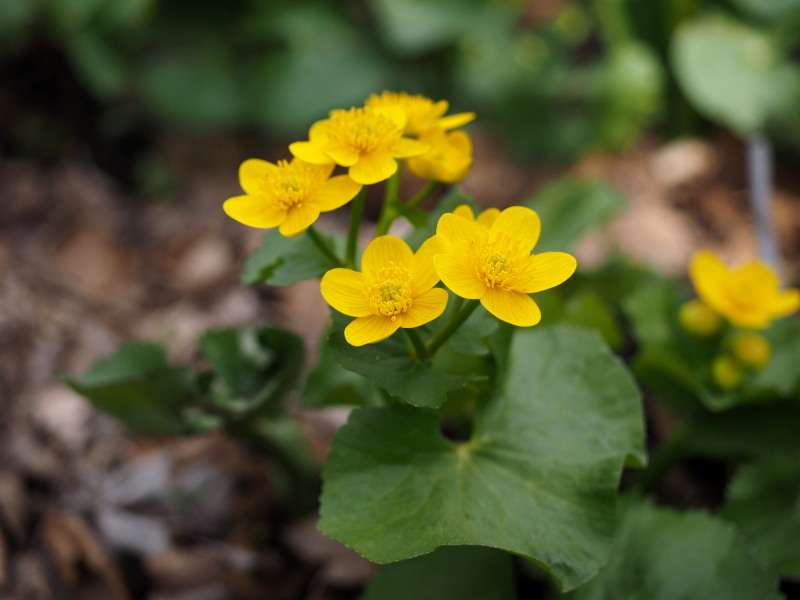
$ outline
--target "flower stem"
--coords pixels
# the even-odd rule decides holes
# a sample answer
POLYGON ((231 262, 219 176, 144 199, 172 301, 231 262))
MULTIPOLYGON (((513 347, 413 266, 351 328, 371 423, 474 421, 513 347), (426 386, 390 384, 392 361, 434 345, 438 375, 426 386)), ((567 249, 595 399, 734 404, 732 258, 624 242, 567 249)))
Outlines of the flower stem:
POLYGON ((469 317, 481 302, 478 300, 469 300, 460 312, 455 314, 449 321, 429 342, 426 347, 426 353, 428 357, 433 356, 436 352, 458 329, 469 317))
POLYGON ((357 247, 358 235, 363 218, 366 200, 366 187, 363 187, 352 202, 351 205, 350 219, 345 256, 345 264, 351 268, 355 268, 355 258, 357 247))
POLYGON ((434 180, 430 180, 423 189, 406 203, 406 206, 413 208, 418 206, 433 194, 439 185, 439 182, 434 180))
POLYGON ((750 200, 758 242, 760 257, 768 264, 781 276, 780 258, 772 211, 772 191, 773 169, 772 148, 768 138, 760 133, 750 135, 747 141, 750 200))
POLYGON ((416 330, 411 328, 406 328, 404 330, 408 336, 414 348, 416 362, 423 362, 427 357, 427 352, 425 346, 416 330))
POLYGON ((399 167, 387 181, 383 208, 377 225, 375 237, 383 236, 387 233, 392 223, 397 216, 396 206, 399 201, 399 196, 401 168, 399 167))
POLYGON ((330 246, 320 234, 311 225, 306 231, 310 238, 324 256, 338 267, 344 266, 342 262, 330 246))

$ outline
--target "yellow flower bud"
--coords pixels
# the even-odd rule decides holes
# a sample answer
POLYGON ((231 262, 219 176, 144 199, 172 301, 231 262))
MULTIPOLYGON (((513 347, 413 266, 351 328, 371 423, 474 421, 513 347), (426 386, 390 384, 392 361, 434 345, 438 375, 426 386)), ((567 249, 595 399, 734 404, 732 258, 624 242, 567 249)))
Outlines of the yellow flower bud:
POLYGON ((737 335, 730 341, 730 350, 734 358, 745 368, 754 371, 759 371, 763 369, 769 361, 771 351, 769 341, 763 336, 754 332, 745 332, 737 335))
POLYGON ((691 335, 698 338, 709 338, 719 333, 723 324, 721 317, 707 305, 698 299, 694 299, 683 304, 680 309, 679 316, 679 321, 682 328, 691 335))
POLYGON ((738 363, 732 358, 726 355, 716 356, 711 366, 712 378, 717 387, 725 391, 731 391, 740 387, 744 378, 744 375, 738 363))

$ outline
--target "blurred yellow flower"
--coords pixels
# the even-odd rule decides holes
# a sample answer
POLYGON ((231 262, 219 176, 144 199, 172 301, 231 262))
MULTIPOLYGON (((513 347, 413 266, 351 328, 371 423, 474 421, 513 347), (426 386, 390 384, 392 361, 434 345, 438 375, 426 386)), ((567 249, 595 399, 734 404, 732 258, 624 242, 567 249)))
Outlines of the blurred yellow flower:
POLYGON ((702 250, 694 254, 689 269, 690 277, 699 296, 707 305, 734 324, 742 328, 762 329, 768 327, 774 319, 789 315, 800 309, 800 290, 791 287, 781 292, 778 277, 765 263, 755 261, 749 262, 730 270, 713 252, 702 250))
POLYGON ((447 305, 448 295, 446 290, 434 287, 439 280, 433 265, 433 256, 447 249, 447 242, 440 236, 430 237, 415 254, 402 239, 389 235, 376 238, 366 248, 362 257, 361 272, 343 268, 332 269, 323 276, 321 283, 321 295, 334 309, 356 319, 347 326, 344 333, 347 342, 354 346, 360 346, 381 341, 396 332, 398 328, 415 328, 431 321, 441 315, 447 305))
POLYGON ((398 169, 397 159, 406 158, 424 153, 429 148, 421 142, 402 136, 406 120, 404 112, 399 107, 382 107, 377 109, 367 108, 355 108, 331 111, 330 118, 315 123, 309 130, 309 141, 291 143, 289 149, 294 156, 307 162, 320 165, 337 164, 348 168, 348 175, 358 183, 367 185, 382 181, 392 176, 398 169))
POLYGON ((464 217, 470 221, 475 222, 479 225, 488 229, 491 227, 497 217, 500 213, 499 209, 491 207, 479 213, 477 220, 471 207, 467 205, 459 205, 453 212, 453 214, 464 217))
POLYGON ((435 128, 421 135, 419 139, 429 147, 428 151, 421 155, 408 159, 407 164, 410 172, 420 178, 447 183, 454 183, 464 178, 470 169, 472 162, 472 143, 467 133, 459 130, 448 133, 441 129, 435 128))
POLYGON ((232 218, 248 226, 260 228, 278 227, 281 234, 288 237, 296 236, 304 232, 317 219, 321 212, 331 211, 344 205, 357 195, 362 186, 345 175, 330 177, 335 165, 318 166, 295 159, 290 162, 281 159, 275 164, 259 159, 248 159, 240 166, 239 173, 240 184, 246 194, 228 199, 223 206, 224 211, 232 218))
POLYGON ((403 92, 398 93, 385 91, 381 95, 372 94, 364 106, 375 108, 380 107, 398 107, 403 110, 407 118, 404 130, 406 134, 419 136, 431 129, 436 128, 446 130, 462 126, 475 118, 475 114, 470 112, 444 116, 449 107, 448 101, 443 100, 436 102, 422 95, 413 95, 403 92))
POLYGON ((459 214, 448 213, 441 216, 436 231, 450 242, 449 250, 434 257, 435 268, 443 283, 456 294, 467 299, 478 299, 487 310, 499 319, 518 326, 533 326, 541 320, 540 309, 529 294, 545 290, 561 284, 573 274, 577 265, 575 258, 563 252, 549 252, 531 254, 540 234, 540 220, 534 210, 515 205, 499 213, 488 228, 459 214))

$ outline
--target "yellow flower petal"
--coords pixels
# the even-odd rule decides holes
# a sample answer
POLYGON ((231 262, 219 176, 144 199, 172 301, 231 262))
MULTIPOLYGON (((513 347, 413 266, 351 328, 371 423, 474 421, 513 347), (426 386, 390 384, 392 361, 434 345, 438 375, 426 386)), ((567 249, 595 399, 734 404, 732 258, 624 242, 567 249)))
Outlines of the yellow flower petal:
POLYGON ((354 198, 363 186, 353 181, 348 175, 341 175, 332 178, 325 182, 321 188, 315 193, 311 200, 319 209, 322 212, 334 210, 342 206, 354 198))
POLYGON ((291 207, 287 212, 285 221, 280 225, 279 230, 281 234, 287 237, 294 237, 304 232, 308 227, 314 223, 319 216, 320 212, 319 208, 311 203, 307 202, 302 204, 291 207))
POLYGON ((460 216, 467 219, 471 221, 475 221, 475 216, 472 208, 468 205, 459 205, 453 212, 453 214, 460 216))
POLYGON ((435 269, 433 261, 434 256, 448 251, 450 246, 444 236, 436 235, 430 238, 423 243, 414 255, 410 264, 409 272, 415 283, 417 293, 422 293, 432 288, 439 281, 439 277, 435 269))
POLYGON ((262 189, 264 179, 267 173, 278 168, 273 163, 259 159, 248 159, 241 164, 239 170, 239 179, 242 189, 249 195, 258 195, 262 189))
POLYGON ((336 268, 325 273, 320 284, 321 294, 328 304, 338 311, 348 316, 357 317, 363 317, 371 314, 371 309, 364 301, 363 296, 366 280, 362 273, 348 269, 336 268))
POLYGON ((373 315, 357 318, 346 327, 344 333, 346 341, 353 346, 360 346, 381 341, 392 335, 400 326, 400 319, 393 320, 389 317, 373 315))
POLYGON ((257 196, 246 196, 239 196, 226 200, 223 205, 224 212, 230 217, 250 227, 263 228, 271 228, 280 225, 285 219, 287 214, 286 211, 267 204, 264 199, 257 196))
POLYGON ((324 151, 324 147, 312 142, 305 141, 301 142, 294 142, 289 145, 289 150, 293 156, 311 164, 324 165, 333 164, 334 162, 324 151))
POLYGON ((440 217, 437 226, 437 234, 444 235, 452 245, 454 252, 462 252, 465 248, 473 244, 478 234, 475 222, 467 220, 461 216, 456 215, 452 213, 446 213, 440 217))
POLYGON ((406 158, 420 155, 428 151, 429 147, 427 144, 408 138, 400 138, 392 148, 392 155, 397 158, 406 158))
POLYGON ((393 263, 406 268, 410 267, 413 257, 413 253, 405 241, 395 236, 385 235, 374 239, 367 247, 362 255, 361 266, 361 271, 370 278, 383 268, 389 266, 393 263))
POLYGON ((382 105, 378 106, 372 106, 368 109, 388 119, 401 131, 405 128, 407 121, 407 116, 405 111, 401 106, 393 105, 382 105))
POLYGON ((769 308, 775 317, 783 317, 795 313, 800 307, 800 290, 793 288, 789 288, 779 293, 772 299, 769 308))
POLYGON ((531 256, 523 267, 525 274, 529 279, 518 291, 528 294, 538 292, 552 288, 566 281, 576 271, 577 261, 573 256, 562 252, 545 252, 531 256))
POLYGON ((486 293, 481 299, 481 304, 492 314, 499 319, 514 325, 525 327, 536 325, 541 319, 541 312, 538 306, 532 298, 526 294, 513 291, 507 291, 497 288, 487 288, 486 293))
POLYGON ((484 282, 477 277, 474 266, 463 257, 455 254, 443 254, 434 256, 434 265, 437 273, 445 285, 458 296, 469 299, 477 299, 482 298, 488 289, 484 282))
POLYGON ((729 272, 724 264, 713 252, 702 250, 694 254, 690 264, 690 277, 700 298, 713 309, 724 315, 727 311, 728 302, 723 291, 729 272))
POLYGON ((437 126, 446 130, 462 126, 474 120, 476 116, 475 113, 468 112, 451 115, 438 119, 437 126))
POLYGON ((340 146, 325 152, 325 154, 337 164, 342 166, 349 167, 357 163, 360 157, 359 153, 351 148, 340 146))
POLYGON ((522 206, 512 206, 499 213, 491 228, 492 233, 503 233, 519 243, 519 253, 528 255, 534 247, 539 237, 541 226, 539 217, 533 210, 522 206))
POLYGON ((414 298, 412 306, 402 315, 401 327, 406 328, 412 328, 421 326, 439 317, 445 311, 449 296, 447 291, 441 288, 433 288, 414 298))
POLYGON ((489 208, 480 213, 476 220, 478 224, 488 229, 491 228, 500 213, 499 209, 495 208, 489 208))
POLYGON ((398 169, 397 161, 388 153, 384 151, 378 151, 371 154, 361 156, 358 162, 349 168, 349 176, 358 183, 366 185, 370 185, 387 179, 393 175, 398 169))

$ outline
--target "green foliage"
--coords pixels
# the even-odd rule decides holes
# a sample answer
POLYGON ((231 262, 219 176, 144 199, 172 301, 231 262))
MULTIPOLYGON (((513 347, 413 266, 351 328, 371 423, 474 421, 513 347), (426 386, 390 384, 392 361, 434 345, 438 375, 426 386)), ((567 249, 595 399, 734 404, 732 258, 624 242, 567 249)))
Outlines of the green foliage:
POLYGON ((725 125, 741 134, 748 134, 763 130, 767 124, 786 118, 800 100, 800 70, 787 59, 778 39, 766 32, 747 25, 723 14, 713 14, 683 24, 676 32, 672 58, 677 78, 687 96, 704 115, 725 125))
POLYGON ((644 460, 642 424, 637 390, 624 369, 593 334, 565 328, 542 328, 518 333, 512 344, 504 377, 494 396, 476 412, 471 440, 458 445, 441 436, 436 414, 402 405, 356 410, 334 441, 324 474, 320 529, 376 562, 390 562, 427 553, 442 545, 474 544, 502 548, 535 560, 551 572, 566 590, 588 579, 601 566, 613 537, 616 487, 623 462, 641 464, 644 460))
POLYGON ((734 523, 748 542, 754 555, 774 574, 795 579, 800 578, 800 546, 796 543, 800 536, 800 515, 797 503, 800 492, 800 465, 797 460, 784 457, 770 457, 745 465, 737 474, 729 489, 727 502, 721 513, 724 518, 734 523))
POLYGON ((382 567, 375 579, 371 582, 361 600, 462 600, 466 598, 473 600, 516 600, 517 596, 514 589, 511 558, 508 554, 494 549, 470 546, 442 547, 429 554, 382 567))
POLYGON ((538 213, 542 223, 542 231, 534 252, 557 251, 567 251, 589 231, 603 225, 626 208, 626 200, 617 189, 604 182, 571 178, 562 178, 549 185, 527 200, 524 204, 538 213))
POLYGON ((629 600, 693 600, 697 598, 723 598, 731 600, 767 600, 780 598, 775 581, 749 555, 745 544, 733 526, 700 512, 679 513, 656 507, 645 501, 629 498, 625 506, 610 558, 597 577, 566 597, 576 600, 600 600, 622 598, 629 600))
POLYGON ((190 369, 168 366, 164 349, 155 344, 143 342, 130 342, 121 348, 117 353, 98 362, 82 376, 64 376, 63 380, 77 392, 85 396, 99 409, 121 420, 134 430, 159 435, 176 435, 187 431, 181 419, 182 409, 191 401, 195 388, 195 375, 190 369))
MULTIPOLYGON (((326 271, 339 265, 334 263, 319 251, 308 235, 291 238, 284 237, 275 229, 266 233, 260 247, 248 256, 241 279, 244 285, 263 283, 278 287, 288 286, 303 280, 321 277, 326 271)), ((344 248, 345 242, 343 236, 322 235, 325 241, 340 253, 344 248)))

